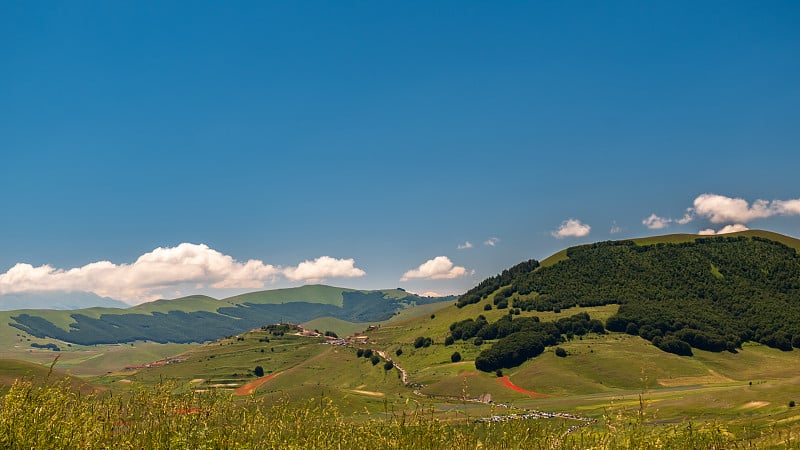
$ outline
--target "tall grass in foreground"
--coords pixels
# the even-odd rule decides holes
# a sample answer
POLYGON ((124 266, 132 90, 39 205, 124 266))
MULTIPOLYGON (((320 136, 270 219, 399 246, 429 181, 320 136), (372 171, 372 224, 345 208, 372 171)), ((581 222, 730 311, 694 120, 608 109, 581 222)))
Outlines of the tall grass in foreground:
POLYGON ((214 393, 174 395, 172 386, 136 389, 125 395, 96 394, 82 395, 70 389, 67 381, 53 386, 36 386, 26 381, 17 381, 0 401, 0 449, 70 448, 159 449, 173 448, 210 449, 306 449, 461 449, 494 448, 503 449, 602 448, 746 448, 752 444, 737 439, 721 427, 650 427, 620 423, 618 427, 608 424, 585 427, 568 434, 568 429, 576 423, 564 420, 521 420, 490 424, 448 423, 437 420, 431 410, 418 410, 410 414, 394 414, 389 418, 356 422, 343 417, 330 402, 314 400, 301 407, 286 404, 266 405, 258 400, 234 401, 226 395, 214 393))

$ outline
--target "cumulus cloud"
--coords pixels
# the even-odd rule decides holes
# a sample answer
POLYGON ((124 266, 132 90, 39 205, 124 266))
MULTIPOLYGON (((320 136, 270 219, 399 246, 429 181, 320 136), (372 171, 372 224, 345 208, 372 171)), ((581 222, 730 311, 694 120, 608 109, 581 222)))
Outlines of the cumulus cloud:
POLYGON ((411 279, 452 279, 467 275, 467 270, 463 267, 459 266, 455 266, 449 258, 445 256, 438 256, 421 264, 418 268, 407 271, 402 277, 400 281, 407 281, 411 279))
POLYGON ((743 198, 733 198, 715 194, 702 194, 694 200, 694 211, 697 215, 708 218, 713 223, 746 223, 756 219, 771 217, 777 215, 800 215, 800 199, 767 201, 762 199, 756 200, 751 205, 743 198))
POLYGON ((662 229, 667 227, 672 221, 672 219, 662 217, 652 214, 641 222, 649 229, 662 229))
POLYGON ((583 223, 577 219, 570 219, 563 221, 557 230, 550 233, 559 240, 567 237, 583 237, 588 235, 591 230, 591 226, 583 223))
POLYGON ((304 281, 317 282, 327 278, 347 278, 360 277, 365 275, 364 271, 356 267, 354 259, 338 259, 327 256, 323 256, 311 261, 304 261, 297 266, 284 269, 283 273, 289 279, 293 281, 304 281))
POLYGON ((616 223, 617 222, 613 223, 609 231, 610 234, 618 234, 622 232, 623 231, 621 227, 616 224, 616 223))
POLYGON ((684 216, 680 219, 673 220, 678 224, 683 225, 690 223, 694 218, 693 213, 693 209, 688 207, 687 211, 684 216))
POLYGON ((500 239, 496 237, 490 237, 490 238, 485 241, 484 240, 484 245, 492 247, 496 246, 496 244, 500 242, 500 239))
POLYGON ((183 243, 175 247, 160 247, 142 255, 132 264, 116 264, 109 261, 94 262, 77 268, 61 269, 46 265, 36 267, 25 263, 18 263, 0 276, 0 294, 31 292, 91 292, 100 296, 115 298, 134 304, 161 298, 165 290, 188 284, 193 285, 195 289, 209 288, 220 289, 259 289, 283 276, 292 280, 316 280, 329 276, 361 276, 365 272, 354 267, 353 260, 338 260, 328 257, 322 257, 312 262, 307 261, 295 267, 281 268, 254 259, 242 262, 202 244, 183 243))
POLYGON ((469 249, 473 248, 473 244, 471 242, 467 241, 462 244, 457 245, 457 249, 461 250, 465 249, 469 249))
POLYGON ((732 233, 749 230, 749 228, 742 224, 731 224, 733 225, 728 225, 717 231, 711 228, 702 230, 697 233, 703 235, 714 235, 732 233))
MULTIPOLYGON (((757 219, 767 218, 778 215, 795 216, 800 215, 800 199, 780 200, 767 201, 762 199, 756 200, 751 204, 746 199, 729 197, 716 194, 707 193, 697 196, 693 202, 693 206, 687 209, 683 217, 679 219, 660 217, 653 214, 641 222, 650 229, 665 229, 671 222, 683 225, 690 223, 697 217, 704 218, 714 224, 726 224, 740 226, 757 219)), ((699 232, 703 234, 718 234, 714 229, 706 229, 699 232)))

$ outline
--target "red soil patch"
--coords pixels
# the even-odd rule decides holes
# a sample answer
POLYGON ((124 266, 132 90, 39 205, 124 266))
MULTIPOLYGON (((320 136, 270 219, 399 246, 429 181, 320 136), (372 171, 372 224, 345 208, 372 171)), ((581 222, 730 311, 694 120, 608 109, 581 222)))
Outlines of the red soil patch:
POLYGON ((544 394, 538 393, 524 389, 518 386, 511 382, 507 375, 502 377, 498 377, 497 379, 499 383, 506 387, 527 395, 534 398, 547 398, 551 396, 544 394))
POLYGON ((276 373, 259 378, 242 386, 238 388, 234 391, 235 395, 241 395, 239 396, 248 395, 252 395, 255 390, 260 386, 275 377, 282 372, 278 372, 276 373))

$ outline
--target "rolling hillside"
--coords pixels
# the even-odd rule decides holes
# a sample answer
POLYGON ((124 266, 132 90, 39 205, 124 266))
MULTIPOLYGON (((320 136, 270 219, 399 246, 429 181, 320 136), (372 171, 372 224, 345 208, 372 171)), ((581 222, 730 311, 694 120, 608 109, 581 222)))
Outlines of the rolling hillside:
POLYGON ((53 367, 47 365, 42 365, 25 361, 5 359, 0 359, 0 391, 3 391, 14 384, 18 380, 22 379, 31 382, 36 385, 53 385, 60 382, 66 383, 72 391, 81 392, 85 394, 100 389, 84 380, 74 378, 62 370, 53 367))
MULTIPOLYGON (((686 237, 595 244, 568 249, 560 260, 543 268, 532 260, 478 285, 485 291, 476 302, 440 303, 407 309, 373 329, 362 331, 366 342, 353 338, 344 346, 324 345, 321 337, 304 337, 290 333, 276 335, 268 329, 246 333, 192 348, 180 356, 180 363, 116 372, 100 380, 114 390, 172 380, 180 391, 214 389, 246 392, 248 396, 270 404, 285 401, 301 406, 311 398, 325 398, 355 419, 381 414, 390 416, 429 407, 432 416, 448 419, 510 413, 529 409, 568 413, 603 420, 612 412, 653 424, 720 419, 736 429, 747 427, 747 433, 772 433, 776 428, 796 430, 798 410, 787 405, 800 398, 796 368, 800 361, 800 351, 786 351, 746 339, 731 351, 713 351, 692 346, 692 357, 666 352, 639 331, 644 326, 619 331, 604 329, 632 305, 651 302, 680 311, 682 303, 671 303, 670 296, 697 302, 703 299, 689 295, 699 286, 707 293, 729 289, 736 304, 743 304, 735 290, 747 286, 748 291, 775 294, 788 304, 798 301, 791 276, 796 250, 790 237, 781 243, 755 232, 722 238, 686 237), (543 339, 543 351, 532 357, 501 364, 500 371, 482 371, 475 365, 482 355, 519 330, 528 338, 543 339), (558 303, 561 299, 587 291, 625 293, 624 284, 611 284, 615 273, 622 273, 632 286, 647 285, 661 298, 615 296, 615 302, 558 303), (523 307, 528 301, 546 296, 556 299, 549 308, 523 307), (548 287, 560 284, 561 290, 519 293, 532 283, 548 287), (538 333, 555 333, 555 340, 545 341, 538 333), (649 266, 649 279, 634 275, 649 266), (566 267, 573 276, 566 282, 562 275, 566 267), (682 274, 679 283, 671 278, 673 271, 682 274), (655 258, 645 265, 640 257, 655 258), (773 282, 759 283, 761 275, 773 282), (264 377, 255 374, 259 367, 264 377)), ((667 330, 662 339, 687 337, 677 331, 667 330)), ((699 328, 706 314, 701 310, 694 315, 699 328)), ((727 299, 708 297, 708 303, 723 305, 727 299)), ((319 319, 311 323, 334 323, 328 319, 319 319)))
POLYGON ((108 344, 144 341, 182 343, 208 341, 271 323, 282 322, 302 323, 316 318, 329 317, 349 322, 374 322, 386 320, 409 306, 433 303, 447 299, 422 297, 400 290, 362 291, 317 285, 297 288, 249 293, 221 300, 205 296, 193 296, 171 300, 161 300, 126 309, 96 308, 68 311, 19 310, 3 313, 11 330, 0 333, 0 337, 16 337, 18 333, 42 339, 50 338, 65 343, 84 345, 108 344))

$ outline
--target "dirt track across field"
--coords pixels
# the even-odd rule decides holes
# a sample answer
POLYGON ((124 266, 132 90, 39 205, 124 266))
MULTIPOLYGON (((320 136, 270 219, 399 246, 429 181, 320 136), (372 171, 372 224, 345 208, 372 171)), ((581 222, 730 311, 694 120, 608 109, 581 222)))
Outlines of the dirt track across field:
POLYGON ((273 374, 272 374, 259 378, 240 387, 235 390, 233 394, 241 396, 248 395, 252 395, 255 390, 260 386, 270 380, 277 376, 283 372, 278 372, 273 374))
POLYGON ((507 376, 503 376, 496 379, 500 382, 500 383, 506 387, 527 395, 534 398, 548 398, 549 396, 545 394, 538 393, 524 389, 516 385, 512 382, 510 380, 507 376))

